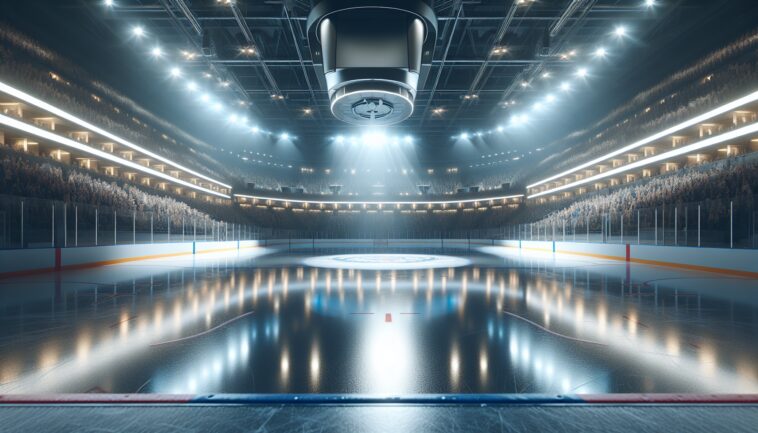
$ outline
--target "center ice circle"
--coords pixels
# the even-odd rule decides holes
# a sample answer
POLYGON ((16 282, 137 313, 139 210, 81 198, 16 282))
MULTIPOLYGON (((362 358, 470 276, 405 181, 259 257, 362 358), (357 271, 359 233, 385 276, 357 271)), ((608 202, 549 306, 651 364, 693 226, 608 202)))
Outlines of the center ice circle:
POLYGON ((404 270, 459 267, 468 265, 471 261, 459 257, 435 255, 409 254, 346 254, 342 255, 321 256, 304 259, 304 264, 312 267, 346 269, 367 270, 404 270))

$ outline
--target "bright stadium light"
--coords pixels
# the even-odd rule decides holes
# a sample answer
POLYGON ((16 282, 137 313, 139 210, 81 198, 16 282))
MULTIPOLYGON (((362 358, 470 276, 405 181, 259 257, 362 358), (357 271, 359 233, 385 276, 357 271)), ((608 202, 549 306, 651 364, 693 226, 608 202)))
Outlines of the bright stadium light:
POLYGON ((251 128, 251 132, 255 134, 261 133, 260 132, 260 128, 258 126, 254 126, 251 128))
POLYGON ((546 97, 546 101, 549 103, 555 102, 556 98, 553 94, 548 94, 546 97))
POLYGON ((198 84, 193 81, 189 81, 187 84, 187 90, 191 91, 189 92, 194 92, 198 90, 198 84))
POLYGON ((530 120, 529 119, 527 115, 516 115, 511 118, 511 123, 515 124, 516 125, 521 125, 526 123, 530 120))
POLYGON ((384 133, 372 131, 366 133, 361 136, 361 140, 363 145, 377 147, 386 145, 388 141, 387 137, 384 133))
POLYGON ((156 46, 151 50, 151 54, 152 56, 157 58, 162 56, 163 54, 163 52, 161 48, 156 46))
POLYGON ((143 27, 141 26, 136 26, 132 28, 132 34, 136 37, 141 37, 145 35, 145 31, 143 27))
POLYGON ((177 78, 181 76, 182 74, 181 70, 177 67, 172 67, 169 72, 170 76, 173 78, 177 78))
POLYGON ((239 119, 237 115, 235 114, 231 114, 229 117, 229 122, 235 124, 233 123, 237 123, 239 119))
POLYGON ((619 25, 621 26, 617 26, 614 30, 614 34, 618 37, 622 37, 626 36, 627 32, 627 31, 626 27, 619 25))
POLYGON ((213 110, 218 112, 222 111, 223 107, 221 103, 214 103, 212 106, 212 108, 213 110))
POLYGON ((576 73, 577 76, 583 78, 587 77, 588 73, 588 69, 583 67, 581 68, 579 68, 576 73))
POLYGON ((498 132, 502 133, 504 130, 503 126, 497 126, 497 132, 498 132))
POLYGON ((339 135, 335 137, 335 142, 338 144, 343 144, 345 140, 344 136, 340 135, 339 135))
POLYGON ((404 143, 408 144, 412 144, 413 142, 413 137, 409 135, 406 135, 404 138, 404 143))
POLYGON ((460 134, 460 138, 464 140, 468 140, 469 138, 469 134, 465 132, 464 132, 460 134))
POLYGON ((113 7, 115 5, 113 0, 104 0, 104 2, 103 2, 106 7, 113 7))
POLYGON ((282 134, 281 132, 280 139, 283 140, 289 140, 290 137, 288 133, 287 132, 283 132, 282 134))
POLYGON ((206 93, 205 93, 201 95, 200 100, 205 103, 210 102, 210 95, 206 93))
POLYGON ((570 90, 571 88, 570 84, 568 82, 564 82, 560 84, 560 89, 565 92, 570 90))
POLYGON ((656 5, 656 4, 655 0, 645 0, 645 6, 650 7, 652 7, 656 5))
POLYGON ((607 52, 605 48, 601 47, 595 50, 594 55, 597 57, 605 57, 607 54, 607 52))

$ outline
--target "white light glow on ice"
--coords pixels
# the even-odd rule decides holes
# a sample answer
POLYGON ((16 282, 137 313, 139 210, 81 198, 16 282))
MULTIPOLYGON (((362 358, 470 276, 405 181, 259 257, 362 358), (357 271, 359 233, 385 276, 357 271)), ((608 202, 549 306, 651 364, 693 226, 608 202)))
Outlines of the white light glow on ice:
POLYGON ((325 268, 368 270, 404 270, 459 267, 469 265, 471 260, 452 256, 409 254, 345 254, 341 255, 322 256, 307 258, 303 262, 306 266, 325 268))

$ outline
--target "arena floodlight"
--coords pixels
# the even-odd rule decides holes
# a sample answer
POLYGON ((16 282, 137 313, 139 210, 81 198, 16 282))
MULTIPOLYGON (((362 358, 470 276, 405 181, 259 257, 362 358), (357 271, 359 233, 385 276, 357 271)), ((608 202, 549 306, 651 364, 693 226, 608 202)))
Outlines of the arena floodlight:
POLYGON ((604 57, 607 55, 607 51, 605 48, 601 47, 600 47, 595 50, 594 55, 597 57, 604 57))
POLYGON ((412 144, 413 142, 414 141, 412 136, 408 135, 407 134, 404 138, 404 143, 408 144, 412 144))
POLYGON ((582 67, 578 69, 577 68, 576 74, 578 77, 583 78, 587 77, 588 73, 588 69, 583 67, 582 67))
POLYGON ((280 134, 280 139, 285 141, 290 139, 290 137, 288 133, 286 132, 284 132, 280 134))
POLYGON ((251 128, 251 132, 254 134, 256 134, 260 133, 260 128, 258 126, 254 126, 251 128))
POLYGON ((231 186, 187 168, 169 159, 159 155, 113 134, 52 105, 4 83, 0 81, 0 92, 3 92, 66 120, 119 143, 120 144, 142 153, 150 157, 170 165, 195 176, 229 189, 233 188, 231 186))
POLYGON ((645 6, 650 7, 652 7, 656 5, 656 4, 655 0, 645 0, 645 6))
POLYGON ((527 198, 534 198, 572 188, 619 174, 655 163, 660 162, 689 153, 693 152, 725 142, 758 132, 758 123, 756 123, 715 136, 713 136, 695 143, 647 158, 603 172, 593 176, 560 186, 528 196, 527 198))
POLYGON ((337 137, 336 135, 335 142, 338 144, 343 144, 345 140, 344 136, 340 135, 338 135, 337 137))
POLYGON ((214 111, 219 112, 223 110, 223 106, 222 104, 217 102, 218 103, 214 103, 211 107, 214 111))
POLYGON ((560 89, 565 92, 569 91, 571 89, 571 85, 567 82, 562 82, 560 86, 560 89))
POLYGON ((145 31, 143 27, 141 26, 136 26, 132 28, 132 35, 139 38, 144 36, 145 35, 145 31))
POLYGON ((388 138, 384 133, 372 131, 370 132, 364 133, 361 137, 362 144, 375 147, 383 146, 387 144, 388 138))
POLYGON ((129 160, 121 158, 115 155, 87 145, 66 137, 63 137, 41 128, 28 124, 16 119, 0 114, 0 123, 14 129, 28 133, 36 136, 102 159, 107 160, 144 173, 159 178, 212 195, 224 198, 232 198, 228 195, 224 194, 194 184, 129 160))
POLYGON ((736 109, 742 106, 753 102, 758 101, 758 90, 754 92, 695 117, 640 140, 609 153, 560 173, 549 177, 527 186, 528 189, 556 179, 564 177, 567 175, 594 165, 611 158, 633 150, 682 130, 698 124, 712 118, 736 109))
POLYGON ((181 70, 177 67, 172 67, 169 72, 171 78, 177 78, 181 76, 182 74, 181 70))
POLYGON ((614 30, 614 35, 618 37, 623 37, 627 35, 627 30, 625 26, 621 25, 618 25, 614 30))
POLYGON ((161 48, 157 46, 153 48, 150 53, 153 57, 158 58, 163 56, 163 52, 161 48))
POLYGON ((545 99, 548 103, 552 103, 556 101, 556 99, 555 95, 551 94, 548 94, 545 99))
POLYGON ((511 123, 517 125, 522 125, 528 122, 529 121, 529 117, 525 114, 520 114, 522 115, 514 115, 511 119, 511 123))
POLYGON ((194 92, 198 90, 198 84, 193 81, 189 81, 187 84, 187 90, 191 92, 194 92))
POLYGON ((460 138, 464 140, 468 140, 469 138, 469 134, 465 132, 464 132, 460 134, 460 138))

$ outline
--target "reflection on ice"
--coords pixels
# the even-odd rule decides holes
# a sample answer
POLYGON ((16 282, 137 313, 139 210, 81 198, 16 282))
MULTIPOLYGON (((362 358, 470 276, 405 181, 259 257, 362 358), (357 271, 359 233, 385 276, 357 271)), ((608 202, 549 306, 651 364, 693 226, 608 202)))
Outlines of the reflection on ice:
POLYGON ((162 272, 153 268, 132 279, 65 288, 59 303, 46 299, 50 292, 41 287, 38 300, 25 301, 23 308, 5 306, 0 329, 0 393, 84 392, 96 389, 111 392, 352 392, 386 394, 438 392, 529 392, 552 393, 659 392, 758 392, 756 350, 751 339, 758 327, 755 308, 653 284, 644 285, 601 268, 575 267, 560 269, 541 263, 473 256, 473 265, 459 268, 395 270, 318 269, 292 265, 285 259, 261 265, 238 259, 249 266, 192 268, 162 272))

